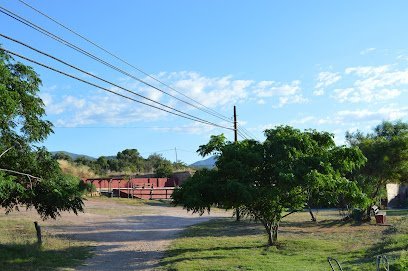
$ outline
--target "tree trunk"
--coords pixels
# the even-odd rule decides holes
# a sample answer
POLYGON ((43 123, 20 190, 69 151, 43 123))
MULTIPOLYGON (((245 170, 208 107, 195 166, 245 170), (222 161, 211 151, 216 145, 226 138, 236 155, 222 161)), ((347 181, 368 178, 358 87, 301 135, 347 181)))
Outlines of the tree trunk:
POLYGON ((42 243, 42 237, 41 228, 37 221, 34 222, 34 223, 36 231, 37 239, 38 246, 39 245, 43 244, 42 243))
POLYGON ((241 220, 241 216, 240 211, 238 206, 235 210, 236 214, 236 221, 240 221, 241 220))
MULTIPOLYGON (((381 186, 383 186, 383 181, 380 181, 377 185, 375 191, 372 193, 371 198, 371 199, 375 200, 374 199, 377 197, 380 190, 381 186)), ((371 220, 371 206, 368 206, 366 210, 366 215, 368 220, 371 220)))
POLYGON ((312 209, 311 208, 309 204, 308 206, 309 212, 311 216, 311 220, 314 222, 318 221, 317 220, 313 213, 312 209))
POLYGON ((274 223, 274 225, 272 226, 267 225, 269 224, 264 224, 268 237, 268 246, 272 246, 276 245, 278 239, 278 235, 279 223, 274 223))

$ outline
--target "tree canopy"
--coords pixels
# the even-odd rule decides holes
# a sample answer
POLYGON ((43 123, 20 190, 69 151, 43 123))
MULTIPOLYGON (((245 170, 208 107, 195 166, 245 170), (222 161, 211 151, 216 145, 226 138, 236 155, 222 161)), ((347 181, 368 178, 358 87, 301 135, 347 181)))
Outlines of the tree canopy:
POLYGON ((360 170, 355 172, 353 178, 358 181, 363 189, 369 196, 373 203, 382 196, 381 193, 385 189, 385 185, 390 182, 400 183, 408 181, 408 124, 401 121, 391 122, 385 121, 375 127, 373 133, 364 134, 359 131, 346 134, 346 139, 351 146, 360 148, 367 159, 367 163, 360 170))
POLYGON ((16 62, 0 48, 0 186, 0 204, 8 213, 19 206, 34 207, 44 219, 49 217, 54 218, 59 215, 61 211, 72 211, 76 213, 83 210, 83 204, 81 196, 80 183, 78 179, 63 174, 55 160, 47 150, 36 145, 44 140, 52 131, 52 124, 44 119, 45 113, 43 101, 38 97, 39 87, 42 81, 32 68, 16 62))
POLYGON ((356 204, 365 204, 365 199, 364 195, 355 184, 346 178, 345 174, 351 172, 364 164, 366 160, 358 148, 336 147, 331 134, 312 130, 301 131, 288 126, 281 126, 265 131, 266 140, 262 143, 251 140, 246 140, 236 143, 212 144, 219 141, 212 137, 208 145, 201 145, 198 152, 212 153, 215 149, 219 154, 216 170, 205 170, 197 173, 173 193, 174 203, 183 205, 188 210, 201 213, 208 211, 215 205, 227 208, 234 208, 239 206, 243 214, 262 223, 268 236, 268 244, 273 245, 277 242, 279 224, 282 218, 295 211, 302 209, 308 205, 311 197, 317 197, 321 195, 320 191, 332 191, 334 200, 338 199, 340 192, 351 194, 356 204))

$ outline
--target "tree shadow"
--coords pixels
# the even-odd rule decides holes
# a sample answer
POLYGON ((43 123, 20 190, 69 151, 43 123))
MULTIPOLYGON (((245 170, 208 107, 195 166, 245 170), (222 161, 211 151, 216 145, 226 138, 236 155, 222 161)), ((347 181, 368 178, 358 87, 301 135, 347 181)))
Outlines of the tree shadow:
POLYGON ((152 206, 157 207, 155 206, 164 207, 175 207, 173 206, 172 206, 169 200, 151 200, 153 201, 148 201, 144 203, 145 205, 152 206))
POLYGON ((75 246, 63 249, 48 249, 45 247, 40 246, 36 243, 28 243, 26 244, 6 244, 0 245, 0 262, 1 270, 6 271, 14 271, 19 270, 23 271, 36 270, 56 270, 62 268, 71 268, 80 265, 83 261, 91 256, 91 246, 75 246))
POLYGON ((295 221, 297 222, 291 221, 282 221, 281 224, 282 227, 289 227, 308 228, 312 228, 316 227, 321 228, 326 228, 339 227, 347 225, 352 226, 358 226, 364 224, 362 223, 357 223, 348 221, 340 220, 321 220, 316 222, 310 221, 295 221))
POLYGON ((264 230, 260 223, 257 223, 253 221, 244 220, 240 221, 236 221, 233 219, 220 218, 216 219, 212 219, 211 221, 202 223, 197 225, 190 226, 187 231, 183 232, 183 236, 188 237, 229 237, 242 236, 262 234, 264 233, 264 230))

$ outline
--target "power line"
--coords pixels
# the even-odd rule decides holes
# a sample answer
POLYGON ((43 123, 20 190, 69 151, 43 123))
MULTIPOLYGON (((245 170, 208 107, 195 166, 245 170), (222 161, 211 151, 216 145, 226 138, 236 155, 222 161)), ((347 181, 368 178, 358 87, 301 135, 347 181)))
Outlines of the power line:
POLYGON ((237 128, 240 129, 242 133, 243 133, 250 138, 254 139, 258 141, 260 140, 245 128, 241 125, 238 124, 239 127, 237 128))
POLYGON ((0 33, 0 36, 5 38, 9 40, 24 46, 36 52, 46 56, 55 60, 67 66, 83 73, 87 75, 102 81, 116 87, 126 91, 133 94, 137 96, 145 99, 151 102, 156 103, 162 106, 188 116, 194 118, 203 122, 209 122, 205 120, 179 110, 166 105, 144 96, 128 89, 122 87, 116 84, 97 76, 93 74, 83 70, 77 67, 62 60, 42 51, 35 48, 22 42, 0 33))
POLYGON ((169 127, 151 126, 53 126, 53 128, 62 129, 160 129, 164 130, 179 129, 183 129, 196 128, 198 127, 192 126, 177 126, 169 127))
POLYGON ((239 135, 244 139, 249 139, 239 130, 237 130, 238 135, 239 135))
POLYGON ((1 49, 4 51, 10 54, 21 58, 38 65, 71 78, 87 84, 103 90, 119 96, 147 106, 152 107, 165 112, 181 117, 194 121, 209 125, 215 126, 221 128, 227 129, 229 130, 233 130, 232 128, 223 126, 209 122, 196 119, 170 111, 138 100, 116 92, 103 87, 75 76, 64 72, 49 66, 16 53, 5 49, 1 49))
POLYGON ((100 63, 141 83, 163 93, 177 100, 207 113, 211 115, 224 120, 225 121, 230 121, 223 118, 221 118, 210 112, 208 112, 199 107, 181 99, 153 85, 127 72, 92 54, 87 51, 52 33, 41 27, 9 10, 5 8, 0 6, 0 12, 39 32, 72 49, 100 63))
POLYGON ((118 60, 133 68, 143 74, 157 82, 165 86, 181 95, 190 100, 212 112, 222 118, 228 121, 228 118, 214 110, 189 97, 183 93, 174 88, 160 80, 147 73, 141 69, 133 65, 122 58, 109 51, 96 43, 63 24, 58 21, 45 13, 32 6, 24 1, 20 0, 18 1, 38 13, 60 26, 77 36, 81 38, 94 46, 108 54, 118 60))

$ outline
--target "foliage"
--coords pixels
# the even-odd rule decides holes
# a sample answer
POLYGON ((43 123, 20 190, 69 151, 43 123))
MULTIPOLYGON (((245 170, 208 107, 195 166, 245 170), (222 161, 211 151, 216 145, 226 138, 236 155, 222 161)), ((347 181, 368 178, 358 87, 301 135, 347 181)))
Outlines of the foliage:
POLYGON ((55 218, 63 211, 71 211, 75 213, 82 211, 83 205, 79 188, 79 180, 62 174, 57 162, 45 148, 38 148, 35 144, 44 140, 52 131, 52 125, 49 121, 43 120, 45 113, 43 102, 37 95, 41 81, 33 69, 20 63, 15 63, 12 58, 0 50, 0 155, 0 206, 9 212, 20 206, 34 207, 43 219, 50 217, 55 218))
POLYGON ((1 133, 0 142, 1 149, 5 151, 5 147, 18 146, 22 148, 27 148, 30 143, 42 142, 52 131, 52 124, 48 121, 41 119, 45 114, 44 105, 42 101, 37 95, 41 81, 39 77, 32 68, 19 63, 15 63, 12 58, 0 49, 0 129, 1 133))
POLYGON ((226 208, 240 208, 244 214, 263 224, 268 235, 268 245, 276 244, 279 224, 287 211, 292 212, 302 209, 310 203, 312 198, 318 198, 323 194, 334 193, 331 200, 337 202, 344 193, 357 204, 364 204, 365 198, 357 186, 345 178, 345 174, 364 164, 365 158, 357 148, 335 147, 332 134, 311 130, 301 131, 288 126, 281 126, 265 131, 266 139, 264 143, 248 140, 236 143, 227 143, 219 145, 220 140, 213 136, 208 145, 201 145, 198 152, 207 154, 212 153, 212 148, 219 153, 216 171, 202 171, 183 184, 181 188, 175 192, 173 199, 176 204, 181 204, 188 210, 202 213, 206 210, 210 211, 211 205, 217 205, 226 208))
POLYGON ((139 153, 136 149, 126 149, 121 152, 119 152, 116 156, 119 163, 119 168, 120 168, 127 172, 140 172, 142 168, 142 158, 139 153))
POLYGON ((228 142, 224 134, 219 134, 221 135, 213 135, 210 137, 210 141, 206 144, 204 145, 200 145, 198 151, 197 151, 202 157, 209 155, 209 154, 220 155, 224 146, 231 143, 232 142, 228 142))
POLYGON ((173 172, 173 168, 171 162, 167 160, 163 160, 162 162, 155 167, 154 172, 156 176, 160 178, 169 177, 171 176, 173 172))
POLYGON ((347 133, 346 138, 349 144, 360 148, 367 160, 366 165, 353 174, 353 178, 358 182, 363 191, 369 195, 370 199, 374 202, 381 197, 387 183, 392 182, 403 182, 408 180, 408 124, 400 121, 394 122, 385 121, 375 127, 374 132, 365 135, 358 131, 354 133, 347 133))
POLYGON ((65 155, 58 153, 54 155, 55 159, 63 158, 67 163, 60 163, 66 170, 76 176, 83 178, 93 178, 95 175, 104 176, 111 174, 126 174, 155 173, 157 177, 170 177, 174 171, 188 169, 188 166, 184 163, 179 161, 172 163, 161 155, 156 153, 152 154, 146 159, 142 157, 136 149, 126 149, 117 153, 117 156, 109 156, 111 157, 101 156, 96 159, 91 159, 81 156, 73 161, 71 158, 64 159, 65 155))
POLYGON ((176 187, 172 195, 173 203, 177 205, 178 204, 182 204, 189 211, 197 212, 203 214, 206 210, 209 212, 212 206, 218 204, 222 194, 219 183, 217 182, 218 178, 218 172, 214 170, 205 169, 198 171, 191 177, 185 181, 181 187, 176 187))

